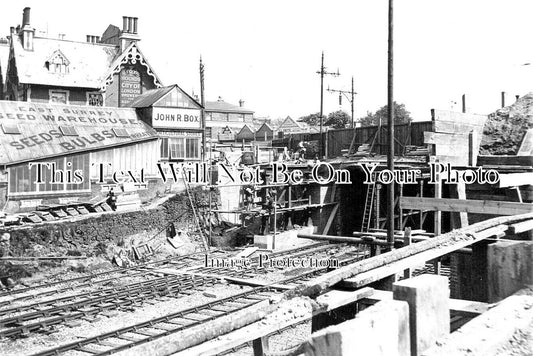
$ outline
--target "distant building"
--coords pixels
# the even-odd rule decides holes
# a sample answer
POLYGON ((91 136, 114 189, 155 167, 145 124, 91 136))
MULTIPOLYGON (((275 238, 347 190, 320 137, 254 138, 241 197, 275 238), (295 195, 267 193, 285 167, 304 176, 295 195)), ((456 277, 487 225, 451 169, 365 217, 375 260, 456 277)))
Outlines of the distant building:
POLYGON ((252 124, 253 122, 254 111, 244 108, 244 100, 240 100, 238 106, 223 101, 220 96, 217 101, 207 101, 205 104, 205 112, 207 137, 209 137, 214 140, 231 141, 235 139, 235 134, 241 130, 245 124, 252 124))
POLYGON ((23 12, 22 26, 11 27, 9 39, 9 59, 7 63, 0 44, 0 65, 7 73, 5 77, 4 94, 6 100, 79 105, 121 107, 129 107, 135 98, 147 90, 163 87, 161 82, 136 44, 139 39, 137 32, 138 19, 134 17, 123 17, 123 30, 111 24, 101 36, 87 35, 86 42, 71 41, 60 38, 39 37, 30 23, 30 8, 26 7, 23 12))
POLYGON ((277 128, 278 136, 281 132, 284 135, 300 133, 316 133, 320 130, 303 122, 299 122, 293 119, 288 115, 277 128))

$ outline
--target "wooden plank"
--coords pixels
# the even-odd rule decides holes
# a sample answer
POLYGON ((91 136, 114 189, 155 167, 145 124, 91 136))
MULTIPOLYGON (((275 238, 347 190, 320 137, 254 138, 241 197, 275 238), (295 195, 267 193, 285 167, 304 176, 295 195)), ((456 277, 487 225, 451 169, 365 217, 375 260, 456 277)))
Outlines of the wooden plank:
MULTIPOLYGON (((485 312, 490 309, 490 304, 486 303, 473 301, 457 299, 450 299, 449 302, 450 311, 458 313, 465 316, 474 316, 479 315, 485 312)), ((393 293, 390 291, 378 290, 374 290, 374 292, 368 297, 360 301, 365 304, 367 301, 372 303, 376 303, 383 300, 393 300, 393 293)))
POLYGON ((429 132, 424 132, 424 143, 427 144, 448 145, 452 142, 456 142, 457 141, 462 142, 467 141, 469 137, 469 133, 451 133, 429 132))
MULTIPOLYGON (((457 191, 458 199, 462 200, 466 200, 466 187, 464 182, 460 183, 459 182, 456 186, 457 191)), ((460 227, 463 228, 467 226, 468 226, 468 214, 465 212, 461 212, 459 213, 460 217, 460 227)))
POLYGON ((192 348, 180 352, 175 356, 210 355, 217 354, 250 341, 259 339, 286 327, 311 319, 315 315, 334 310, 340 307, 368 297, 374 292, 374 289, 366 287, 355 291, 343 291, 333 290, 322 295, 315 299, 317 303, 313 309, 310 304, 306 310, 299 309, 297 313, 287 313, 285 312, 281 315, 273 315, 272 319, 276 322, 272 323, 267 320, 255 323, 225 335, 216 339, 211 340, 192 348))
POLYGON ((533 166, 533 155, 522 156, 502 155, 495 156, 491 155, 479 155, 477 164, 481 166, 488 165, 492 165, 497 166, 506 165, 529 166, 533 166))
POLYGON ((443 198, 400 197, 400 205, 402 209, 424 210, 443 211, 458 212, 479 213, 501 215, 511 215, 524 214, 533 212, 533 204, 529 203, 523 203, 496 201, 480 200, 466 200, 443 198))
POLYGON ((323 231, 323 234, 327 234, 329 230, 330 229, 337 212, 339 206, 338 202, 337 204, 335 204, 330 214, 326 224, 323 231))
POLYGON ((519 156, 532 156, 533 154, 533 129, 528 129, 522 141, 521 145, 517 154, 519 156))
POLYGON ((472 235, 487 229, 503 224, 510 224, 533 219, 533 213, 508 217, 499 217, 473 224, 466 228, 461 229, 424 241, 402 248, 387 252, 375 257, 352 263, 318 277, 308 282, 303 282, 294 289, 285 293, 285 297, 318 295, 339 282, 355 276, 359 277, 366 273, 366 277, 372 281, 379 280, 410 267, 425 263, 425 262, 445 255, 482 240, 472 235), (382 271, 386 268, 390 269, 387 274, 382 271), (376 272, 381 269, 380 273, 376 272))
POLYGON ((499 188, 510 187, 520 186, 525 185, 533 185, 533 172, 526 172, 522 173, 510 173, 504 174, 500 173, 500 180, 498 184, 499 188))
POLYGON ((526 221, 519 223, 509 225, 509 232, 512 234, 516 234, 528 231, 533 230, 533 220, 531 221, 526 221))

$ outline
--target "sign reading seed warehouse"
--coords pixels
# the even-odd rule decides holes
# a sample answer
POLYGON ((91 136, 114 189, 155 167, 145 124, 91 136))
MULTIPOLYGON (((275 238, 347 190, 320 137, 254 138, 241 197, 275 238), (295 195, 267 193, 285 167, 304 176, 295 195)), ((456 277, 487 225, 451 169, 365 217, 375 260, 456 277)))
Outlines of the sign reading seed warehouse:
POLYGON ((6 101, 0 101, 0 164, 9 164, 73 153, 93 150, 157 138, 157 132, 138 119, 135 109, 129 108, 121 108, 74 106, 6 101))
POLYGON ((201 129, 200 110, 198 109, 173 108, 159 107, 153 107, 152 116, 152 126, 155 128, 189 129, 201 129))

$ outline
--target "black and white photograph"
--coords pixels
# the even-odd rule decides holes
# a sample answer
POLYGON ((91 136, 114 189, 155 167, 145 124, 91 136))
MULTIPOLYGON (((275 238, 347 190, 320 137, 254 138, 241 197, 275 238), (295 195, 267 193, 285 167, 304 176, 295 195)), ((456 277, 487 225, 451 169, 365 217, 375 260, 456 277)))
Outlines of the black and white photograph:
POLYGON ((248 356, 533 356, 533 2, 529 0, 331 0, 65 1, 10 0, 0 3, 0 356, 31 356, 168 356, 227 355, 248 356))

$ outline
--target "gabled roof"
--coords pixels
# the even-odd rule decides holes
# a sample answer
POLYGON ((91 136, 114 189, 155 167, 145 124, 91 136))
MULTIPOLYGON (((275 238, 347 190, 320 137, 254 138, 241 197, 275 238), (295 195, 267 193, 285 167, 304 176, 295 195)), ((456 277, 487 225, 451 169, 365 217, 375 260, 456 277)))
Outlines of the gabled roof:
POLYGON ((255 130, 248 125, 246 123, 237 134, 237 136, 244 134, 247 132, 253 134, 255 133, 255 130))
POLYGON ((132 42, 107 68, 106 74, 104 75, 101 87, 105 90, 105 87, 113 81, 113 75, 120 72, 122 65, 127 64, 136 64, 138 60, 147 70, 147 74, 151 76, 154 80, 155 86, 158 88, 162 87, 163 85, 159 78, 155 73, 152 68, 147 61, 135 42, 132 42))
POLYGON ((293 119, 289 116, 288 115, 278 127, 278 129, 281 129, 286 127, 289 128, 297 128, 302 129, 303 127, 302 125, 293 119))
POLYGON ((248 113, 253 115, 254 111, 235 105, 226 102, 222 100, 217 100, 219 101, 207 101, 205 104, 205 110, 208 112, 214 112, 235 113, 248 113))
POLYGON ((134 101, 132 102, 131 107, 138 108, 144 108, 152 106, 158 106, 164 97, 169 94, 172 90, 176 90, 185 95, 192 104, 198 108, 203 107, 197 101, 183 90, 176 84, 170 86, 149 90, 140 95, 136 97, 134 101))
POLYGON ((12 38, 15 61, 17 67, 18 79, 20 83, 60 86, 69 87, 100 88, 105 76, 118 53, 118 49, 114 46, 103 44, 97 44, 38 37, 33 37, 33 51, 24 50, 19 36, 13 35, 12 38), (69 68, 68 73, 55 73, 46 69, 45 62, 58 50, 69 62, 69 68))
POLYGON ((165 87, 159 88, 149 90, 136 97, 130 106, 136 108, 144 108, 152 106, 156 102, 170 91, 174 86, 165 87))
POLYGON ((274 130, 272 126, 269 123, 265 122, 257 129, 256 133, 257 132, 262 131, 264 127, 265 128, 273 132, 274 130))
POLYGON ((138 118, 135 108, 98 107, 33 103, 29 102, 0 101, 0 164, 9 165, 52 157, 91 151, 144 141, 157 139, 157 132, 138 118), (68 130, 75 130, 75 132, 67 134, 68 130), (11 131, 15 133, 4 133, 11 131))

